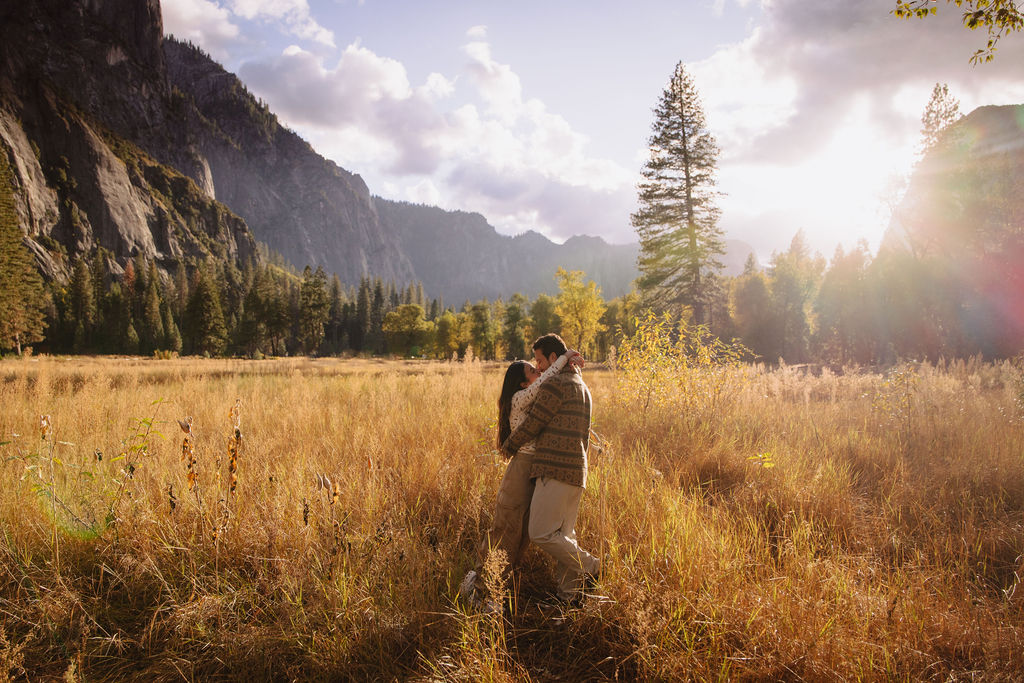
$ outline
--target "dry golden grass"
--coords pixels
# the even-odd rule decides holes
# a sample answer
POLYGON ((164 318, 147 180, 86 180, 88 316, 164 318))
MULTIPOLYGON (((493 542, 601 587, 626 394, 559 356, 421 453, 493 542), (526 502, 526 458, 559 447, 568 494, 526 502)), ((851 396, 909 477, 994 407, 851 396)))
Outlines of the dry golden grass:
POLYGON ((488 521, 503 466, 491 456, 496 401, 503 365, 331 360, 234 361, 41 358, 0 364, 0 467, 0 679, 166 680, 251 679, 291 680, 880 679, 1009 679, 1024 677, 1024 587, 1017 587, 1024 549, 1024 413, 1020 370, 1010 363, 907 367, 888 373, 809 376, 791 368, 680 369, 662 375, 653 401, 620 373, 587 371, 595 403, 595 429, 609 444, 594 463, 578 526, 581 544, 606 558, 602 590, 613 599, 560 613, 539 606, 552 586, 545 557, 533 548, 508 587, 505 617, 477 613, 452 601, 488 521), (192 417, 193 486, 182 444, 184 418, 192 417), (50 415, 51 432, 42 440, 39 416, 50 415), (117 521, 103 526, 112 504, 117 521))

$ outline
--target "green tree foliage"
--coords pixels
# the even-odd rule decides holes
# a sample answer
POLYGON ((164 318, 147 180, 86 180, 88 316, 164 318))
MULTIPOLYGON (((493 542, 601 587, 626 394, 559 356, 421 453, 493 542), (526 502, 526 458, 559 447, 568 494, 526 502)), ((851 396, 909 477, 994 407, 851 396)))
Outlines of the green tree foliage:
POLYGON ((468 312, 470 324, 470 340, 476 356, 483 358, 493 358, 496 344, 500 331, 498 322, 493 318, 491 305, 485 300, 472 305, 468 312))
POLYGON ((370 312, 372 300, 372 295, 369 279, 364 277, 360 282, 356 301, 355 314, 351 321, 349 334, 351 346, 357 352, 365 349, 370 330, 371 321, 370 312))
POLYGON ((775 327, 774 334, 781 356, 789 362, 805 362, 810 359, 811 314, 813 301, 824 267, 824 261, 820 256, 812 255, 804 239, 802 232, 797 232, 786 252, 774 254, 769 269, 769 280, 772 302, 772 321, 775 327))
POLYGON ((268 266, 265 276, 264 286, 261 293, 261 301, 263 313, 263 321, 268 339, 268 349, 271 354, 285 354, 288 347, 288 339, 291 334, 292 322, 292 314, 289 303, 290 295, 289 277, 288 273, 275 267, 268 266))
POLYGON ((650 156, 642 172, 643 178, 639 186, 639 209, 631 217, 638 234, 640 245, 638 288, 648 303, 661 309, 678 304, 689 307, 698 326, 706 321, 710 297, 709 276, 722 268, 717 257, 725 252, 718 220, 716 181, 718 146, 707 125, 700 99, 692 78, 681 61, 677 66, 654 111, 655 117, 649 142, 650 156))
POLYGON ((197 279, 187 303, 185 312, 186 328, 185 346, 186 352, 215 356, 223 352, 227 343, 227 331, 224 320, 219 293, 213 277, 203 269, 199 269, 197 279))
POLYGON ((734 281, 732 287, 733 313, 736 324, 737 335, 752 352, 761 359, 771 362, 777 361, 782 352, 781 343, 776 337, 771 296, 768 281, 764 273, 757 269, 751 257, 743 274, 734 281))
POLYGON ((449 359, 462 353, 469 342, 463 337, 459 316, 455 313, 449 310, 439 315, 435 320, 435 354, 442 359, 449 359))
POLYGON ((559 285, 556 311, 562 323, 562 335, 568 345, 586 355, 592 351, 597 336, 603 329, 601 318, 606 309, 599 287, 592 281, 584 283, 584 271, 567 271, 559 267, 555 275, 559 285))
POLYGON ((971 325, 962 316, 965 311, 965 292, 955 273, 946 267, 943 260, 932 256, 918 257, 904 251, 894 250, 880 253, 868 269, 869 284, 873 290, 870 304, 877 321, 874 336, 880 343, 874 354, 877 360, 888 363, 904 359, 937 361, 942 356, 952 357, 966 355, 962 334, 971 325))
POLYGON ((378 277, 373 284, 373 292, 369 312, 369 323, 366 338, 365 349, 374 354, 382 354, 385 350, 385 340, 382 330, 383 318, 393 302, 397 305, 386 292, 383 283, 378 277))
POLYGON ((179 328, 174 319, 173 313, 170 305, 166 300, 161 303, 161 314, 163 323, 164 337, 162 342, 160 348, 164 350, 179 353, 182 351, 182 341, 179 328))
POLYGON ((320 346, 324 338, 326 327, 329 317, 331 304, 327 289, 327 281, 326 274, 319 265, 314 273, 308 264, 304 270, 300 290, 299 321, 300 339, 305 353, 310 354, 316 351, 320 346))
MULTIPOLYGON (((1018 0, 947 0, 963 10, 962 19, 964 26, 970 30, 983 29, 988 33, 986 47, 978 50, 971 56, 970 61, 975 64, 992 61, 995 56, 997 44, 1001 38, 1016 31, 1024 30, 1024 14, 1018 0)), ((891 12, 901 19, 924 18, 937 14, 938 9, 936 0, 896 0, 896 8, 891 12)))
POLYGON ((183 319, 186 304, 188 299, 189 291, 188 286, 187 269, 183 260, 179 260, 175 269, 174 284, 174 295, 172 303, 173 311, 176 319, 179 320, 183 319))
POLYGON ((871 303, 873 296, 868 277, 871 258, 867 245, 862 240, 856 248, 848 253, 838 246, 828 270, 825 274, 813 306, 817 322, 816 345, 823 360, 842 365, 851 363, 866 364, 871 362, 876 350, 877 326, 871 303))
POLYGON ((511 360, 528 356, 526 334, 529 321, 528 314, 529 300, 521 294, 515 293, 504 308, 504 314, 502 324, 502 338, 505 351, 505 360, 511 360))
POLYGON ((342 350, 346 335, 346 296, 339 278, 335 273, 332 277, 328 296, 329 300, 329 306, 325 337, 326 352, 334 354, 342 350))
POLYGON ((164 317, 161 307, 162 298, 160 294, 159 279, 154 263, 150 262, 147 277, 146 288, 143 297, 140 340, 140 351, 144 354, 149 354, 160 348, 165 348, 166 334, 164 327, 164 317))
POLYGON ((400 355, 419 355, 431 344, 434 331, 434 324, 426 320, 424 309, 418 303, 400 304, 394 311, 388 312, 384 317, 383 330, 387 337, 389 349, 400 355))
POLYGON ((94 331, 97 321, 97 307, 94 297, 94 288, 89 266, 83 257, 79 257, 74 261, 69 291, 70 321, 73 326, 73 349, 78 353, 84 352, 91 347, 94 331))
POLYGON ((556 311, 557 305, 556 299, 543 293, 538 295, 530 307, 530 341, 548 333, 561 333, 561 322, 556 311))
POLYGON ((42 340, 45 326, 46 295, 42 280, 36 269, 33 257, 25 245, 15 210, 12 176, 5 154, 0 153, 0 349, 14 349, 20 356, 24 345, 42 340))

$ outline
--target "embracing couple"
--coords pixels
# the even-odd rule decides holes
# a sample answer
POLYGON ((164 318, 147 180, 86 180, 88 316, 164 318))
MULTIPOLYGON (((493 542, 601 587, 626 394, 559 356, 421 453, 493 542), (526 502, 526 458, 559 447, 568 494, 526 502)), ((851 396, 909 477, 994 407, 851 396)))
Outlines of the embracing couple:
POLYGON ((580 599, 596 580, 601 561, 578 546, 574 529, 582 493, 586 485, 592 405, 591 396, 580 371, 584 363, 580 354, 567 348, 563 340, 556 334, 546 334, 532 344, 536 366, 524 361, 514 361, 506 371, 499 400, 498 449, 509 462, 498 491, 496 507, 490 531, 480 545, 477 569, 469 572, 460 586, 460 596, 467 599, 480 599, 479 572, 488 554, 495 550, 503 550, 510 566, 515 565, 531 540, 556 562, 559 600, 568 602, 580 599))

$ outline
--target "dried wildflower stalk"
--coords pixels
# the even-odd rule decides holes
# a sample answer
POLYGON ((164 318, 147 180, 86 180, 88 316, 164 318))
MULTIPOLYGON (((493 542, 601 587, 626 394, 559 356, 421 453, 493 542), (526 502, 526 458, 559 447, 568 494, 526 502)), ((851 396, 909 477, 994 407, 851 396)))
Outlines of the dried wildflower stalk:
POLYGON ((192 430, 193 418, 189 416, 183 421, 178 421, 179 425, 185 433, 181 448, 182 460, 185 464, 187 473, 188 491, 196 493, 198 502, 198 492, 196 466, 197 463, 193 443, 193 438, 192 430))
POLYGON ((229 437, 227 447, 228 459, 229 481, 229 496, 234 494, 237 487, 238 480, 237 473, 237 459, 242 446, 242 434, 240 428, 240 416, 241 402, 239 398, 229 411, 229 417, 233 423, 233 434, 229 437))

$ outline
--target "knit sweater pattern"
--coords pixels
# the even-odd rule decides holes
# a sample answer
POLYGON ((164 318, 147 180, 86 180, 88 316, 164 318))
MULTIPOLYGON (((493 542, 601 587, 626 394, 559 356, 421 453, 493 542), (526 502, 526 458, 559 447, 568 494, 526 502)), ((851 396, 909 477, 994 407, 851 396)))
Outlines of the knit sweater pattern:
POLYGON ((587 475, 587 454, 592 412, 591 395, 579 372, 570 365, 543 383, 523 423, 511 433, 502 446, 502 450, 508 453, 515 453, 525 444, 532 440, 536 442, 530 477, 548 477, 568 484, 585 488, 587 475))

